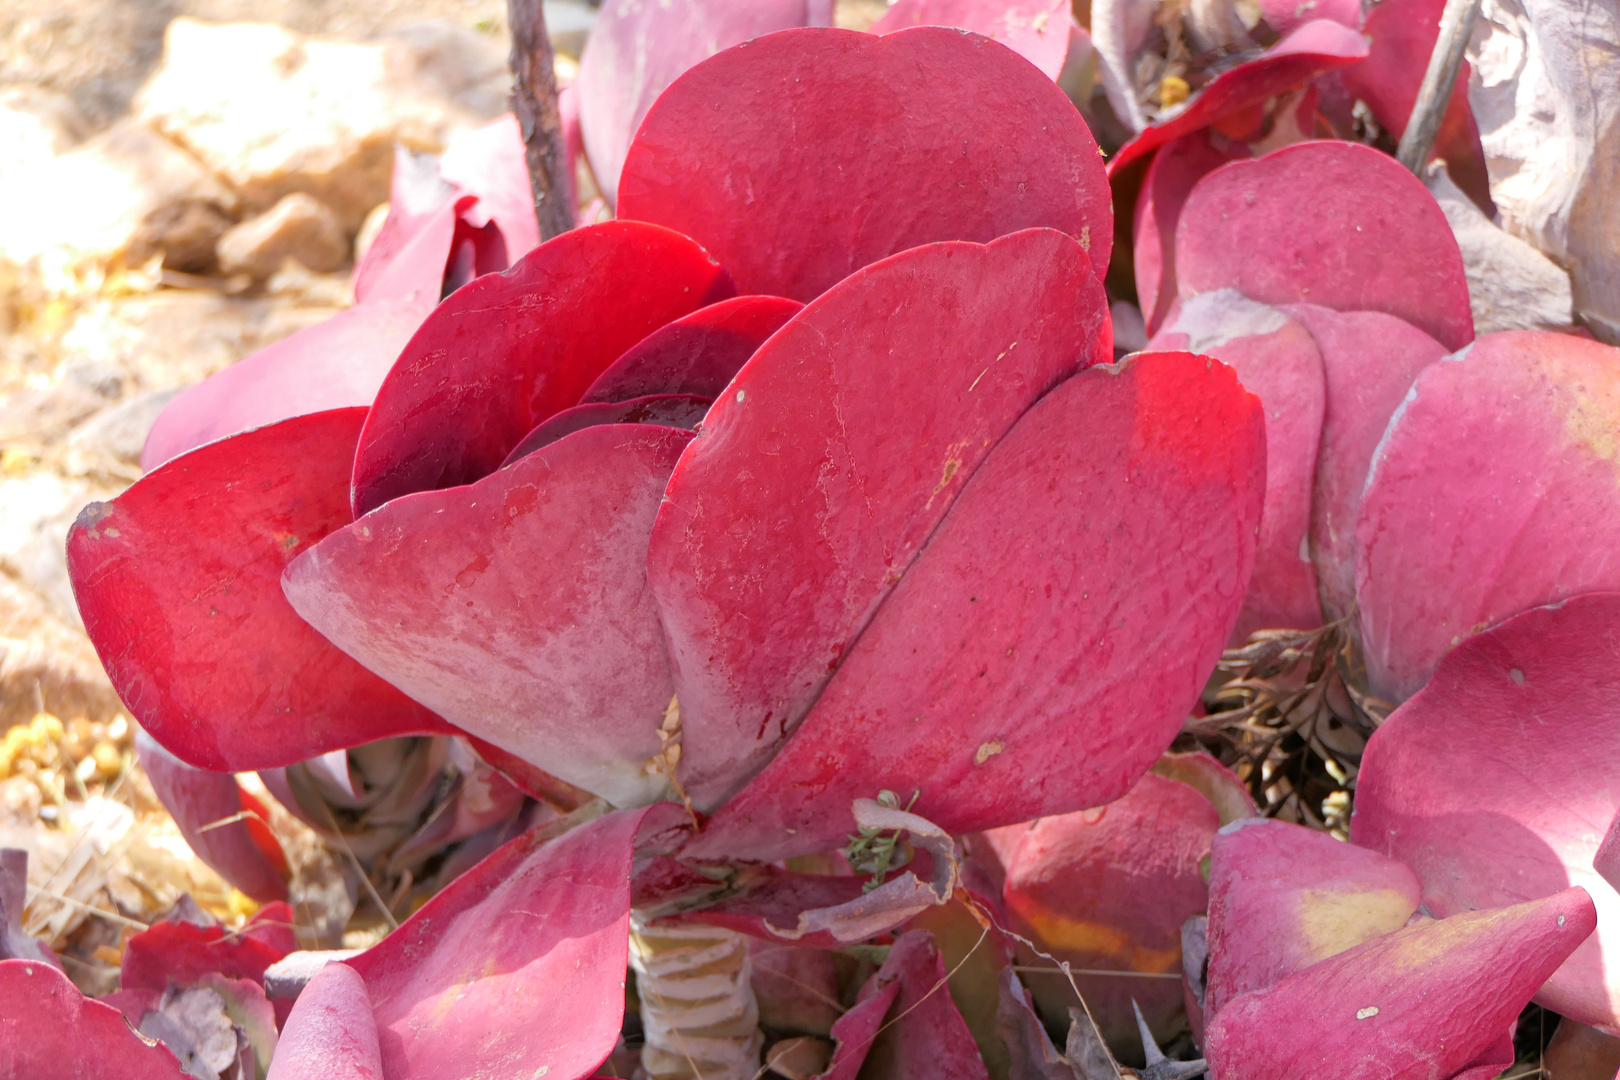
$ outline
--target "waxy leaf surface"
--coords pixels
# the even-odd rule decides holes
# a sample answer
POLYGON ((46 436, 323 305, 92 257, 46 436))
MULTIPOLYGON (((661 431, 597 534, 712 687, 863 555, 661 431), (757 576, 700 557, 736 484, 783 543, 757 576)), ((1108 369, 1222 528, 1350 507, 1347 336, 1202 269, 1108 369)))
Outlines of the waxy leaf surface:
POLYGON ((1356 533, 1356 589, 1364 654, 1373 691, 1397 703, 1420 688, 1446 652, 1470 635, 1519 612, 1583 592, 1620 587, 1620 350, 1569 335, 1520 330, 1488 335, 1466 350, 1423 370, 1378 446, 1363 493, 1356 533))
POLYGON ((1191 708, 1235 623, 1252 568, 1264 489, 1263 422, 1258 402, 1226 367, 1204 357, 1149 353, 1074 376, 1031 408, 973 475, 915 564, 887 598, 826 687, 806 721, 765 769, 719 811, 688 850, 694 856, 772 859, 839 846, 849 829, 852 800, 885 789, 918 797, 913 810, 953 835, 1104 804, 1122 796, 1165 750, 1191 708))
POLYGON ((265 970, 294 950, 297 944, 292 930, 293 911, 285 902, 276 902, 261 909, 242 931, 232 932, 213 922, 204 925, 184 919, 178 912, 131 937, 124 948, 120 971, 122 989, 162 991, 171 985, 188 986, 210 974, 262 983, 265 970))
POLYGON ((663 638, 645 576, 647 541, 669 473, 691 434, 662 426, 609 424, 580 430, 471 485, 400 498, 333 535, 287 569, 283 586, 294 608, 327 638, 409 695, 475 734, 562 779, 625 806, 654 799, 661 779, 642 775, 642 764, 659 750, 658 728, 673 692, 663 638))
POLYGON ((150 1045, 131 1029, 119 1009, 85 997, 60 970, 38 960, 0 959, 0 1077, 47 1080, 95 1080, 115 1076, 120 1080, 186 1080, 175 1055, 161 1044, 150 1045))
POLYGON ((454 131, 437 165, 440 177, 457 188, 477 196, 478 202, 461 213, 464 219, 477 228, 493 222, 499 231, 510 263, 540 244, 538 223, 519 121, 509 112, 481 127, 454 131))
POLYGON ((1077 369, 1110 358, 1106 299, 1079 244, 1054 230, 1028 230, 985 245, 957 242, 921 247, 861 270, 795 316, 763 346, 716 403, 672 477, 648 555, 648 573, 670 640, 685 735, 682 780, 698 805, 709 810, 738 788, 795 729, 843 654, 910 564, 986 455, 1031 403, 1077 369))
POLYGON ((1620 593, 1586 595, 1527 612, 1463 642, 1444 659, 1427 686, 1394 712, 1369 741, 1359 778, 1352 841, 1409 863, 1423 884, 1425 905, 1438 916, 1542 898, 1570 885, 1586 886, 1597 905, 1599 929, 1551 979, 1536 1000, 1581 1023, 1615 1029, 1620 1022, 1620 897, 1592 869, 1599 842, 1620 805, 1620 780, 1610 766, 1620 747, 1620 593))
POLYGON ((927 25, 958 28, 986 36, 1007 46, 1030 62, 1050 79, 1056 79, 1062 70, 1069 51, 1072 16, 1067 0, 897 0, 869 29, 874 34, 887 34, 911 27, 927 25))
POLYGON ((516 446, 501 467, 507 467, 533 452, 587 427, 615 424, 646 424, 693 430, 703 418, 711 403, 711 399, 682 394, 662 394, 619 401, 584 404, 563 410, 540 424, 516 446))
POLYGON ((790 30, 723 52, 682 75, 650 110, 629 153, 620 182, 619 215, 667 226, 693 237, 734 273, 740 289, 809 301, 866 264, 934 240, 985 241, 1029 227, 1047 226, 1075 235, 1099 268, 1107 266, 1113 231, 1109 192, 1095 141, 1064 92, 1010 49, 975 34, 937 27, 920 27, 880 37, 837 29, 790 30))
POLYGON ((1573 889, 1515 907, 1465 912, 1440 921, 1418 924, 1368 942, 1291 975, 1269 988, 1235 998, 1211 1018, 1205 1047, 1211 1070, 1223 1080, 1416 1080, 1465 1076, 1470 1080, 1484 1080, 1512 1064, 1511 1051, 1479 1074, 1463 1073, 1497 1051, 1515 1019, 1542 982, 1591 931, 1596 919, 1591 901, 1583 889, 1573 889))
POLYGON ((147 732, 178 758, 200 767, 224 772, 276 767, 392 735, 451 731, 447 724, 356 663, 299 618, 281 594, 281 571, 300 552, 351 521, 347 481, 355 443, 366 412, 356 407, 295 418, 202 447, 147 475, 116 499, 86 507, 68 536, 68 567, 84 624, 119 695, 147 732))
POLYGON ((782 297, 747 295, 712 304, 656 330, 613 363, 582 396, 582 403, 607 402, 659 394, 687 394, 715 399, 761 344, 804 306, 782 297))
POLYGON ((702 249, 681 235, 639 222, 616 221, 574 229, 536 248, 503 274, 486 276, 466 285, 438 306, 405 348, 376 396, 355 454, 352 497, 357 516, 409 492, 468 484, 495 470, 524 436, 549 415, 573 405, 608 365, 657 327, 733 292, 729 278, 702 249))
POLYGON ((1359 32, 1331 19, 1316 18, 1299 26, 1261 56, 1220 74, 1191 99, 1184 109, 1171 118, 1152 125, 1120 149, 1108 163, 1110 176, 1176 139, 1208 127, 1231 114, 1260 105, 1323 74, 1352 64, 1368 55, 1366 42, 1359 32))
POLYGON ((610 204, 616 202, 620 173, 630 144, 649 108, 679 75, 721 50, 776 31, 831 23, 832 0, 671 0, 604 0, 582 54, 578 79, 580 124, 585 148, 600 190, 610 204))
POLYGON ((1260 158, 1226 164, 1199 181, 1184 205, 1176 235, 1176 278, 1181 298, 1228 287, 1267 304, 1309 303, 1334 309, 1380 311, 1405 320, 1455 350, 1474 338, 1468 290, 1458 245, 1441 209, 1420 181, 1387 155, 1356 143, 1314 141, 1288 146, 1260 158))
POLYGON ((1160 149, 1150 163, 1136 203, 1133 233, 1133 266, 1140 306, 1149 335, 1159 332, 1177 297, 1174 248, 1176 229, 1183 207, 1195 184, 1207 174, 1232 159, 1246 155, 1240 143, 1218 150, 1207 131, 1200 130, 1172 141, 1160 149))
POLYGON ((335 962, 327 964, 299 993, 295 1008, 286 1021, 266 1080, 384 1080, 379 1035, 363 979, 350 965, 335 962))

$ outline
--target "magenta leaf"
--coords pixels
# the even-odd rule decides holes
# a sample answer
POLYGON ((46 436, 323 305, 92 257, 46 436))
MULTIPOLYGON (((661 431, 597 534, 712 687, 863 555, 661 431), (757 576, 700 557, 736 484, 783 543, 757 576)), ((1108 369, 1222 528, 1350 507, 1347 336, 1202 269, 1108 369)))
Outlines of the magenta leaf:
POLYGON ((119 1008, 86 998, 60 971, 44 962, 20 959, 0 959, 0 1077, 72 1079, 115 1076, 122 1080, 186 1080, 175 1055, 160 1043, 145 1040, 130 1028, 119 1008))
POLYGON ((173 818, 191 851, 232 885, 260 903, 287 899, 287 862, 277 848, 278 861, 264 845, 277 843, 261 821, 258 837, 251 826, 256 819, 247 816, 240 786, 231 774, 195 768, 173 755, 143 731, 137 731, 136 742, 140 763, 160 800, 173 818))
POLYGON ((137 720, 163 746, 189 764, 218 771, 272 768, 387 736, 451 731, 445 723, 354 662, 299 618, 280 593, 281 570, 299 553, 349 521, 348 468, 366 410, 346 408, 295 418, 202 447, 147 475, 116 499, 86 507, 68 536, 68 566, 81 616, 116 689, 137 720))
POLYGON ((267 1080, 385 1080, 378 1032, 364 980, 352 966, 334 962, 321 969, 299 994, 294 1009, 285 1022, 267 1080))
POLYGON ((916 26, 927 25, 960 28, 983 35, 1006 45, 1038 68, 1050 79, 1056 79, 1062 70, 1069 51, 1072 16, 1068 0, 896 0, 870 28, 871 33, 885 34, 916 26))
POLYGON ((713 399, 718 396, 759 346, 804 306, 798 302, 774 296, 746 295, 714 303, 658 329, 618 358, 581 397, 584 403, 619 401, 648 395, 687 394, 713 399))
POLYGON ((1167 143, 1153 156, 1136 202, 1133 232, 1134 276, 1141 308, 1149 335, 1158 333, 1177 297, 1174 248, 1177 224, 1188 195, 1200 179, 1228 161, 1247 156, 1247 148, 1237 142, 1219 149, 1202 129, 1167 143))
MULTIPOLYGON (((1507 908, 1465 912, 1437 922, 1426 921, 1372 940, 1287 976, 1271 987, 1234 998, 1212 1017, 1205 1045, 1211 1071, 1224 1080, 1426 1080, 1457 1077, 1492 1054, 1539 986, 1592 930, 1597 917, 1585 890, 1569 889, 1546 898, 1507 908)), ((1477 1076, 1493 1076, 1512 1061, 1511 1052, 1477 1076)))
POLYGON ((1338 310, 1380 311, 1396 316, 1430 334, 1449 349, 1458 349, 1473 339, 1473 325, 1461 256, 1445 215, 1420 181, 1391 158, 1359 143, 1316 141, 1291 145, 1256 159, 1223 165, 1200 181, 1187 199, 1176 230, 1176 277, 1181 298, 1228 287, 1266 304, 1309 303, 1338 310))
POLYGON ((616 202, 621 171, 629 147, 649 108, 678 76, 715 53, 754 38, 782 30, 830 23, 831 0, 679 0, 649 4, 638 0, 604 0, 582 56, 578 81, 580 123, 585 147, 599 187, 610 204, 616 202))
POLYGON ((833 29, 787 30, 716 55, 678 78, 649 111, 629 152, 620 183, 619 216, 663 224, 696 238, 736 275, 740 289, 809 301, 866 264, 931 241, 985 241, 1033 226, 1055 227, 1078 238, 1099 268, 1107 265, 1113 234, 1108 188, 1094 140, 1064 92, 1014 52, 978 35, 936 27, 920 27, 881 37, 833 29))
POLYGON ((1455 357, 1424 369, 1376 450, 1362 497, 1356 533, 1356 586, 1364 654, 1373 691, 1398 703, 1421 687, 1449 648, 1486 627, 1532 607, 1586 592, 1620 588, 1620 351, 1576 336, 1534 331, 1489 334, 1455 357))
POLYGON ((478 197, 478 202, 460 214, 469 225, 480 228, 492 223, 498 228, 509 265, 540 244, 539 229, 519 121, 509 112, 481 127, 453 132, 439 161, 439 176, 457 188, 478 197))
POLYGON ((402 147, 396 147, 389 211, 374 240, 358 262, 353 275, 353 291, 357 305, 386 301, 406 302, 417 306, 424 316, 440 299, 447 263, 461 211, 471 205, 473 197, 461 193, 441 176, 438 160, 431 154, 416 154, 402 147))
POLYGON ((684 394, 656 394, 619 401, 582 404, 559 412, 540 424, 517 445, 502 464, 504 468, 570 434, 588 427, 613 424, 645 424, 693 430, 705 415, 712 399, 684 394))
POLYGON ((647 539, 664 493, 666 479, 691 434, 660 426, 611 424, 580 430, 471 485, 401 497, 329 537, 287 568, 283 587, 294 609, 329 640, 407 694, 486 740, 566 781, 626 806, 657 798, 663 779, 643 773, 643 764, 660 749, 658 727, 673 691, 663 639, 646 580, 647 539))
MULTIPOLYGON (((1460 643, 1440 664, 1429 684, 1393 713, 1369 741, 1360 775, 1351 840, 1409 863, 1422 883, 1424 903, 1437 917, 1543 898, 1573 884, 1587 887, 1599 909, 1599 929, 1542 988, 1536 1000, 1581 1023, 1613 1029, 1620 1021, 1614 1002, 1620 999, 1620 898, 1592 869, 1601 838, 1620 805, 1620 784, 1610 766, 1620 747, 1620 593, 1586 595, 1526 612, 1460 643)), ((1454 476, 1471 476, 1465 464, 1454 476)))
POLYGON ((1173 117, 1150 126, 1120 149, 1108 163, 1109 175, 1115 175, 1130 164, 1181 137, 1211 126, 1231 114, 1253 107, 1330 72, 1365 58, 1368 51, 1364 37, 1356 30, 1330 18, 1317 18, 1297 26, 1263 55, 1218 75, 1173 117))
POLYGON ((176 913, 128 939, 121 962, 121 985, 124 990, 162 991, 171 985, 188 986, 195 984, 210 974, 262 983, 266 969, 296 948, 291 926, 293 914, 289 905, 279 901, 262 908, 244 932, 230 932, 210 919, 206 924, 186 920, 176 913))
POLYGON ((1266 419, 1266 498, 1253 577, 1232 639, 1239 644, 1256 630, 1287 627, 1309 629, 1322 623, 1317 574, 1306 554, 1312 517, 1313 491, 1326 402, 1323 355, 1306 326, 1279 310, 1255 302, 1228 288, 1185 299, 1148 346, 1154 349, 1183 349, 1213 357, 1232 367, 1244 387, 1260 398, 1266 419))
POLYGON ((985 245, 946 243, 917 248, 859 271, 798 314, 763 345, 714 406, 673 476, 648 552, 649 576, 671 643, 685 735, 682 779, 695 801, 710 810, 742 784, 796 728, 840 658, 905 571, 990 449, 1034 400, 1076 369, 1111 357, 1105 297, 1079 244, 1053 230, 1028 230, 985 245))
POLYGON ((468 484, 494 471, 528 432, 549 416, 573 404, 612 361, 659 326, 733 292, 729 278, 702 249, 684 237, 653 225, 619 221, 578 228, 539 246, 503 274, 477 279, 440 304, 405 348, 376 396, 355 454, 352 499, 357 516, 406 493, 468 484))
POLYGON ((1223 365, 1188 354, 1149 354, 1077 374, 1038 402, 995 447, 836 671, 808 718, 768 766, 718 812, 687 851, 693 858, 772 859, 836 847, 849 829, 852 800, 882 789, 918 796, 914 811, 951 833, 969 832, 1108 803, 1124 794, 1168 746, 1196 699, 1235 623, 1253 563, 1264 484, 1262 419, 1258 403, 1223 365))
POLYGON ((1357 0, 1319 0, 1307 6, 1294 0, 1261 0, 1259 5, 1265 23, 1278 33, 1286 35, 1307 22, 1318 19, 1329 19, 1353 30, 1361 29, 1362 23, 1362 9, 1357 0))

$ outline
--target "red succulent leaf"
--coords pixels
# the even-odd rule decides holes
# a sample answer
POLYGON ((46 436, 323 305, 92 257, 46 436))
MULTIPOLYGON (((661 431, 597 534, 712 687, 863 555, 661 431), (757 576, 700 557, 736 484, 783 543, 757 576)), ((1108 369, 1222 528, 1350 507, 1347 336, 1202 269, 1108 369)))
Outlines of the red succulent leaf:
POLYGON ((619 401, 582 404, 559 412, 540 424, 517 445, 502 464, 502 468, 511 466, 524 457, 577 431, 596 426, 642 424, 693 430, 703 418, 711 403, 711 399, 683 394, 658 394, 619 401))
POLYGON ((299 417, 204 446, 145 476, 118 498, 86 507, 67 537, 68 568, 84 624, 121 698, 152 737, 185 762, 219 772, 271 768, 392 735, 452 731, 444 722, 356 663, 299 618, 281 594, 281 571, 294 557, 326 535, 350 523, 347 479, 353 451, 366 411, 355 407, 299 417))
POLYGON ((804 306, 782 297, 746 295, 712 304, 655 331, 616 360, 582 396, 582 403, 619 401, 648 395, 689 394, 712 399, 718 396, 758 347, 804 306))
POLYGON ((162 411, 147 437, 140 456, 143 469, 150 471, 184 453, 233 434, 296 416, 369 404, 400 352, 422 322, 430 308, 408 300, 380 300, 354 306, 263 349, 178 394, 162 411))
MULTIPOLYGON (((1149 773, 1123 797, 1103 807, 991 830, 984 837, 999 857, 1006 874, 1002 895, 1013 930, 1033 940, 1042 950, 1077 968, 1174 975, 1181 960, 1180 930, 1189 917, 1206 909, 1207 890, 1199 870, 1221 821, 1217 810, 1202 793, 1189 785, 1149 773)), ((1138 1003, 1156 1034, 1167 1039, 1181 1026, 1182 988, 1178 981, 1075 975, 1098 1029, 1111 1044, 1133 1054, 1141 1050, 1132 1002, 1138 1003)), ((1061 973, 1022 975, 1047 1021, 1062 1027, 1075 1000, 1069 980, 1061 973)), ((1050 968, 1051 960, 1027 956, 1026 963, 1050 968)))
POLYGON ((1422 370, 1446 355, 1446 348, 1425 332, 1397 317, 1374 311, 1336 311, 1313 304, 1297 304, 1283 309, 1307 328, 1319 349, 1326 383, 1326 401, 1319 449, 1315 461, 1310 538, 1310 552, 1326 618, 1337 619, 1349 613, 1354 602, 1355 532, 1362 494, 1375 451, 1392 417, 1422 370))
POLYGON ((1212 1072, 1226 1080, 1259 1080, 1285 1076, 1293 1080, 1424 1080, 1496 1075, 1513 1057, 1496 1058, 1506 1032, 1540 985, 1591 932, 1597 918, 1591 900, 1583 889, 1569 889, 1544 899, 1506 908, 1465 912, 1437 922, 1424 922, 1375 939, 1287 976, 1273 986, 1231 999, 1210 1021, 1205 1050, 1212 1072), (1490 1070, 1470 1071, 1489 1062, 1490 1070))
POLYGON ((1028 230, 987 244, 945 243, 916 248, 857 272, 794 317, 757 352, 713 408, 673 476, 648 552, 649 576, 671 643, 685 735, 681 777, 697 805, 709 810, 738 788, 796 728, 847 647, 854 642, 988 453, 1032 402, 1076 369, 1111 357, 1106 299, 1079 244, 1054 230, 1028 230))
POLYGON ((355 454, 352 498, 357 517, 403 494, 471 483, 495 470, 522 438, 544 419, 573 404, 611 362, 655 328, 733 292, 728 275, 695 243, 666 229, 637 222, 616 221, 574 229, 536 248, 505 273, 473 280, 438 306, 405 348, 377 394, 355 454))
POLYGON ((357 305, 388 301, 408 302, 421 309, 423 316, 439 301, 456 227, 463 211, 474 205, 474 196, 458 192, 440 173, 438 160, 432 155, 415 153, 397 146, 387 217, 354 270, 352 288, 357 305))
POLYGON ((1306 827, 1255 817, 1224 827, 1212 842, 1209 877, 1209 963, 1204 1002, 1206 1015, 1213 1017, 1233 998, 1270 987, 1286 976, 1374 938, 1404 928, 1421 903, 1419 884, 1413 871, 1404 864, 1306 827))
POLYGON ((544 1075, 560 1080, 589 1077, 617 1043, 623 1012, 623 983, 628 957, 631 859, 638 831, 670 806, 614 813, 552 838, 545 828, 525 833, 460 877, 374 948, 345 962, 360 978, 322 972, 300 996, 282 1034, 279 1051, 291 1064, 275 1080, 325 1080, 334 1064, 357 1071, 381 1059, 381 1080, 450 1080, 479 1075, 544 1075))
POLYGON ((749 945, 750 982, 758 1005, 760 1027, 780 1032, 826 1036, 842 1012, 834 954, 827 950, 754 939, 749 945))
POLYGON ((440 177, 460 190, 477 196, 478 202, 461 212, 461 219, 477 229, 492 223, 497 227, 509 262, 516 260, 540 244, 539 229, 520 125, 516 117, 508 113, 478 128, 458 130, 451 135, 437 165, 440 177))
POLYGON ((1281 627, 1314 628, 1322 623, 1317 574, 1305 554, 1312 517, 1312 495, 1326 402, 1323 356, 1307 327, 1279 310, 1248 299, 1231 289, 1196 295, 1179 304, 1149 347, 1155 349, 1183 349, 1215 357, 1233 368, 1244 387, 1260 398, 1266 418, 1266 492, 1254 572, 1233 637, 1234 643, 1242 643, 1256 630, 1281 627))
POLYGON ((673 693, 663 637, 646 582, 646 544, 669 474, 691 434, 667 427, 613 424, 580 430, 471 485, 399 498, 326 539, 287 567, 283 589, 297 612, 330 641, 414 698, 489 742, 622 806, 657 799, 663 780, 643 773, 643 764, 660 750, 659 721, 673 693))
POLYGON ((1073 376, 1033 406, 991 452, 838 668, 805 722, 765 769, 719 811, 689 848, 690 856, 771 859, 836 847, 849 827, 852 800, 876 791, 919 792, 914 811, 951 833, 969 832, 1108 803, 1124 794, 1165 750, 1196 700, 1236 620, 1253 564, 1264 487, 1263 424, 1258 402, 1223 365, 1192 355, 1148 353, 1073 376))
POLYGON ((790 30, 723 52, 678 78, 647 114, 625 163, 619 194, 619 216, 663 224, 693 236, 733 271, 742 290, 810 300, 869 263, 934 240, 985 241, 1032 226, 1051 226, 1076 236, 1098 267, 1106 266, 1113 235, 1109 191, 1093 137, 1064 93, 1010 49, 977 35, 938 27, 920 27, 880 37, 837 29, 790 30))
POLYGON ((969 1029, 948 993, 940 992, 948 974, 930 933, 912 930, 898 937, 882 967, 862 988, 856 1005, 833 1026, 832 1035, 838 1042, 831 1065, 819 1080, 853 1080, 857 1074, 870 1080, 911 1080, 922 1076, 937 1080, 987 1080, 988 1074, 969 1029))
POLYGON ((297 948, 291 928, 292 909, 279 901, 262 909, 244 931, 232 932, 217 924, 202 925, 181 919, 157 922, 129 939, 121 960, 121 985, 124 990, 165 990, 169 985, 190 986, 210 973, 262 983, 265 969, 297 948))
MULTIPOLYGON (((1365 102, 1380 126, 1398 141, 1403 136, 1437 39, 1445 0, 1387 0, 1372 7, 1367 16, 1364 29, 1371 42, 1367 58, 1342 71, 1343 84, 1352 96, 1365 102)), ((1470 66, 1466 60, 1461 65, 1436 136, 1431 156, 1444 159, 1451 178, 1490 216, 1495 216, 1486 164, 1478 129, 1468 103, 1470 66)))
POLYGON ((1188 102, 1185 108, 1173 117, 1150 126, 1121 148, 1107 164, 1111 176, 1143 157, 1181 137, 1251 111, 1258 121, 1264 102, 1298 87, 1328 72, 1343 68, 1367 57, 1367 43, 1358 31, 1332 19, 1318 18, 1298 26, 1259 57, 1221 73, 1188 102))
POLYGON ((136 742, 140 763, 160 801, 173 817, 188 846, 205 863, 243 893, 260 902, 286 900, 289 870, 286 858, 267 828, 258 836, 251 829, 241 787, 231 774, 194 768, 173 755, 143 731, 137 731, 136 742))
POLYGON ((1372 689, 1395 702, 1420 688, 1448 650, 1475 632, 1526 609, 1588 591, 1620 589, 1620 374, 1620 351, 1573 335, 1527 331, 1489 334, 1449 361, 1431 365, 1419 376, 1376 450, 1363 494, 1356 532, 1356 583, 1361 634, 1372 689))
MULTIPOLYGON (((1522 614, 1462 642, 1440 664, 1428 685, 1392 714, 1370 740, 1359 775, 1352 841, 1410 863, 1423 885, 1424 902, 1437 917, 1542 898, 1573 884, 1587 886, 1599 908, 1599 929, 1549 981, 1536 1000, 1578 1022, 1613 1029, 1620 1024, 1620 965, 1614 961, 1620 941, 1620 898, 1592 870, 1600 838, 1620 806, 1620 785, 1611 766, 1620 744, 1620 593, 1585 595, 1522 614)), ((1452 466, 1453 481, 1477 475, 1463 462, 1452 466)))
POLYGON ((1449 349, 1460 348, 1474 338, 1468 289, 1458 245, 1443 212, 1420 181, 1391 158, 1361 144, 1322 140, 1291 145, 1260 158, 1223 165, 1198 183, 1184 205, 1176 237, 1176 281, 1181 298, 1230 287, 1266 304, 1309 303, 1341 311, 1366 310, 1391 314, 1429 333, 1449 349))
POLYGON ((1062 70, 1069 51, 1072 17, 1069 0, 896 0, 870 28, 871 33, 886 34, 916 26, 927 25, 959 28, 983 35, 1009 47, 1038 68, 1047 78, 1055 80, 1062 70))
POLYGON ((1208 131, 1200 130, 1169 142, 1156 153, 1150 163, 1136 203, 1133 233, 1133 267, 1139 302, 1149 335, 1158 333, 1177 297, 1174 247, 1177 224, 1187 197, 1200 179, 1228 161, 1249 156, 1247 146, 1222 139, 1223 146, 1217 146, 1208 131))
POLYGON ((186 1080, 177 1059, 162 1043, 149 1042, 133 1031, 118 1008, 86 998, 59 970, 38 960, 0 959, 0 1077, 75 1080, 114 1076, 122 1080, 186 1080))
POLYGON ((676 78, 696 64, 722 50, 775 31, 831 23, 831 0, 679 0, 650 4, 633 0, 605 0, 585 46, 578 79, 580 123, 583 139, 597 184, 610 204, 617 200, 620 173, 629 147, 649 108, 676 78))
POLYGON ((1011 942, 988 917, 998 906, 987 896, 974 895, 961 888, 949 902, 928 908, 908 924, 907 930, 923 930, 932 935, 947 974, 946 989, 974 1039, 981 1060, 992 1076, 1006 1075, 1009 1064, 1009 1046, 1004 1042, 998 1023, 1002 1000, 1001 987, 1003 976, 1014 962, 1011 942))
POLYGON ((1308 5, 1295 0, 1260 0, 1259 7, 1266 24, 1279 34, 1286 34, 1308 22, 1319 19, 1328 19, 1354 30, 1362 28, 1362 9, 1358 0, 1316 0, 1308 5))

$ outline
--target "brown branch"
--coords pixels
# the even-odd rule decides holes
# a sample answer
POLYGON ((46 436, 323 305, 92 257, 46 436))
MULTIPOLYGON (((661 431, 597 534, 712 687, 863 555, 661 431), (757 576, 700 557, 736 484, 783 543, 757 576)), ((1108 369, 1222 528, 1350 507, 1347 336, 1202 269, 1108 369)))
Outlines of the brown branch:
POLYGON ((541 241, 549 240, 574 226, 573 186, 558 105, 553 53, 546 27, 542 0, 508 0, 508 15, 512 39, 510 62, 514 85, 511 103, 521 127, 541 241))
POLYGON ((1458 77, 1473 27, 1481 6, 1480 0, 1447 0, 1441 18, 1436 42, 1422 81, 1419 92, 1397 150, 1397 160, 1409 170, 1421 176, 1427 162, 1458 77))

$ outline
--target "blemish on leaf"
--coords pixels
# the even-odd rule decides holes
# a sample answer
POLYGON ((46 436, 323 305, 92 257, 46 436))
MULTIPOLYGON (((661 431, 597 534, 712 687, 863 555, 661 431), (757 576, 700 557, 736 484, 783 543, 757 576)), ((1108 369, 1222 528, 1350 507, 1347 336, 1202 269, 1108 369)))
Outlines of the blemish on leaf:
POLYGON ((981 744, 975 754, 974 759, 975 765, 983 765, 989 758, 1001 754, 1004 750, 1004 743, 998 739, 994 739, 981 744))
POLYGON ((1356 1016, 1356 1020, 1364 1020, 1378 1015, 1379 1011, 1378 1007, 1374 1006, 1368 1006, 1357 1011, 1356 1016))

